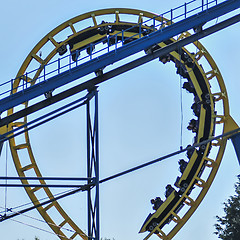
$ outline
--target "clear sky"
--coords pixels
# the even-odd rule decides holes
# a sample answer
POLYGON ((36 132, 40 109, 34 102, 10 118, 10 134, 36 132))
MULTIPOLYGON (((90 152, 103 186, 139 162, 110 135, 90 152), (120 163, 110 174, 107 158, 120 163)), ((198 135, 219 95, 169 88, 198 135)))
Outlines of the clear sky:
MULTIPOLYGON (((100 175, 101 179, 169 153, 179 149, 180 139, 180 96, 179 77, 173 64, 164 65, 156 60, 113 79, 99 87, 100 148, 100 175)), ((44 35, 63 22, 73 17, 89 11, 107 8, 119 7, 140 9, 160 14, 185 2, 177 0, 165 1, 148 0, 130 1, 125 0, 117 1, 104 0, 100 1, 54 0, 31 1, 27 0, 9 0, 1 3, 0 18, 1 33, 0 42, 0 59, 1 83, 14 78, 23 61, 31 50, 44 35)), ((179 155, 170 159, 103 184, 100 189, 101 236, 118 240, 128 239, 135 240, 143 239, 143 235, 138 234, 140 227, 151 209, 150 199, 157 196, 164 197, 164 190, 166 185, 175 181, 178 165, 179 155)), ((52 122, 33 130, 30 134, 32 147, 37 161, 44 176, 80 176, 85 166, 84 157, 80 154, 84 152, 83 142, 85 138, 84 126, 85 118, 83 109, 79 109, 52 122)), ((207 195, 200 206, 187 223, 174 238, 174 240, 217 240, 213 226, 216 221, 215 216, 222 215, 223 202, 234 193, 234 184, 239 173, 239 165, 232 145, 229 141, 218 173, 207 195)), ((240 31, 240 23, 207 37, 201 41, 208 50, 216 62, 222 73, 228 92, 231 116, 240 124, 239 104, 240 100, 239 63, 240 49, 239 45, 240 31)), ((53 235, 25 224, 29 224, 39 228, 49 230, 48 226, 27 217, 21 216, 14 219, 26 225, 9 220, 0 224, 0 239, 13 240, 33 240, 35 235, 42 240, 59 239, 53 235)), ((71 198, 61 201, 66 211, 70 213, 84 231, 86 227, 84 195, 79 194, 71 198)), ((0 205, 1 209, 6 206, 9 208, 28 203, 29 199, 23 189, 6 189, 1 188, 0 205)), ((17 176, 14 167, 8 146, 4 146, 3 153, 0 159, 0 175, 17 176)), ((183 99, 184 115, 184 132, 191 115, 190 109, 192 97, 184 93, 183 99)), ((186 133, 183 140, 184 146, 192 142, 192 135, 186 133)), ((39 213, 33 211, 27 215, 40 219, 39 213)))

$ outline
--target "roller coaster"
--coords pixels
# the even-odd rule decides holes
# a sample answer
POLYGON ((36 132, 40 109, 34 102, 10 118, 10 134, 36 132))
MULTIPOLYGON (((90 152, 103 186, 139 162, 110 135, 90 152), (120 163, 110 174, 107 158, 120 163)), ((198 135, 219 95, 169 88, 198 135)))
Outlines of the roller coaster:
POLYGON ((210 21, 240 8, 240 0, 214 1, 197 1, 193 0, 160 15, 141 10, 120 8, 98 10, 86 13, 73 18, 63 23, 44 36, 31 51, 20 68, 15 78, 0 85, 1 89, 0 110, 2 117, 0 121, 1 147, 5 141, 9 141, 12 157, 19 177, 1 177, 1 179, 19 179, 34 206, 18 212, 0 216, 1 222, 36 208, 52 230, 60 239, 100 239, 99 230, 100 226, 99 213, 99 188, 100 184, 167 158, 171 155, 167 155, 104 179, 99 179, 98 89, 100 84, 132 69, 156 59, 162 64, 174 63, 177 73, 184 81, 182 88, 192 94, 193 102, 191 108, 194 118, 190 120, 188 130, 192 131, 194 138, 193 143, 172 154, 173 156, 186 151, 188 160, 183 159, 179 161, 181 174, 177 178, 175 182, 166 187, 165 200, 153 199, 154 212, 147 215, 138 233, 145 234, 144 240, 154 236, 164 240, 172 239, 193 214, 205 196, 212 183, 220 165, 226 145, 227 139, 232 139, 238 158, 240 157, 240 140, 239 127, 230 115, 227 91, 221 73, 213 59, 206 49, 198 40, 216 32, 240 21, 240 15, 234 15, 221 22, 214 23, 210 21), (37 164, 30 141, 29 131, 72 110, 86 105, 87 127, 87 176, 79 178, 68 178, 70 180, 85 181, 83 185, 70 185, 74 190, 56 197, 49 188, 57 186, 45 182, 51 180, 63 180, 67 178, 52 178, 43 176, 37 164), (87 191, 88 228, 87 233, 76 224, 59 203, 58 200, 81 191, 87 191), (41 110, 72 96, 80 92, 84 92, 84 96, 60 107, 55 108, 44 114, 41 110), (51 214, 53 208, 63 220, 59 223, 55 223, 51 214), (72 235, 68 237, 64 231, 65 224, 71 228, 72 235), (95 78, 80 80, 91 73, 95 73, 95 78), (43 192, 46 197, 44 201, 38 198, 38 192, 43 192), (29 121, 27 117, 34 113, 39 113, 37 117, 29 121), (37 183, 31 184, 31 179, 37 183))

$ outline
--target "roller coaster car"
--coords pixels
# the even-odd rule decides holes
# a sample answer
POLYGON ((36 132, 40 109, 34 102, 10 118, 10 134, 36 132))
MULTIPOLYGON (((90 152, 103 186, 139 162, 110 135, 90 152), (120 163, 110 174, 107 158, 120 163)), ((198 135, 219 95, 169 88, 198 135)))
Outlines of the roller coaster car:
MULTIPOLYGON (((163 204, 159 207, 155 213, 150 213, 144 223, 139 232, 141 233, 147 231, 158 234, 160 229, 161 229, 172 220, 177 221, 175 214, 179 212, 184 205, 187 195, 191 194, 191 192, 196 185, 201 187, 205 180, 199 180, 205 168, 207 162, 205 158, 209 153, 211 148, 211 144, 207 143, 194 148, 188 149, 187 154, 189 161, 181 176, 176 179, 175 186, 179 188, 178 192, 175 190, 168 196, 163 204)), ((176 50, 175 55, 171 53, 159 60, 165 63, 169 61, 174 61, 178 73, 189 81, 182 87, 184 88, 194 95, 194 103, 192 107, 194 113, 197 118, 195 126, 190 126, 190 130, 195 130, 192 132, 196 133, 195 139, 195 143, 199 143, 209 138, 212 133, 212 112, 213 108, 210 94, 209 93, 209 88, 205 81, 204 76, 199 65, 194 62, 191 53, 181 52, 183 50, 176 50), (176 53, 180 55, 181 59, 175 57, 176 53)), ((145 51, 148 55, 149 54, 157 50, 161 46, 155 45, 145 51)), ((167 45, 173 41, 170 39, 163 42, 167 45)))
MULTIPOLYGON (((167 224, 172 220, 173 216, 171 215, 167 216, 170 211, 174 211, 176 214, 182 208, 184 203, 183 202, 185 199, 179 204, 177 205, 178 200, 179 202, 180 197, 177 191, 175 189, 167 198, 157 210, 155 213, 150 213, 144 222, 139 232, 140 233, 148 231, 150 232, 157 226, 159 226, 160 229, 164 227, 163 226, 167 224)), ((157 234, 158 232, 156 229, 155 233, 157 234)))
POLYGON ((198 102, 194 102, 191 107, 191 109, 192 109, 195 116, 199 117, 201 108, 201 104, 198 102))
POLYGON ((102 23, 96 27, 89 27, 80 32, 74 37, 69 36, 69 41, 67 42, 69 46, 73 61, 76 61, 78 57, 77 53, 85 49, 86 49, 88 54, 91 54, 94 49, 95 44, 101 43, 105 44, 106 43, 110 46, 115 44, 121 41, 126 44, 139 38, 139 34, 143 35, 143 36, 148 34, 153 31, 153 28, 146 25, 141 25, 141 27, 135 23, 120 22, 116 23, 111 23, 102 21, 102 23))
MULTIPOLYGON (((151 54, 155 51, 161 48, 158 44, 156 44, 152 46, 146 49, 145 50, 146 55, 147 54, 151 54)), ((167 55, 166 54, 165 59, 169 59, 168 58, 167 55)), ((168 60, 165 61, 167 62, 168 60)), ((169 60, 170 62, 170 59, 169 60)))
POLYGON ((189 93, 194 93, 192 94, 196 95, 196 91, 191 81, 188 81, 183 83, 183 87, 182 88, 187 90, 189 93))
POLYGON ((188 130, 194 132, 192 133, 197 133, 198 131, 198 127, 199 123, 198 120, 195 119, 191 119, 188 126, 187 127, 188 130))
POLYGON ((175 65, 175 66, 177 69, 176 73, 183 77, 184 78, 189 79, 189 75, 185 65, 178 60, 176 59, 174 59, 175 65))
MULTIPOLYGON (((181 177, 177 177, 176 182, 173 184, 180 189, 179 192, 180 195, 182 195, 186 190, 194 177, 197 173, 197 171, 199 167, 202 163, 202 159, 203 155, 202 152, 195 150, 193 153, 191 158, 183 173, 181 177)), ((190 188, 187 194, 190 194, 194 186, 195 182, 194 182, 190 188)))
POLYGON ((61 57, 63 55, 67 52, 67 46, 64 44, 60 46, 57 50, 57 51, 61 57))
POLYGON ((184 64, 190 68, 193 68, 194 64, 193 60, 192 59, 187 53, 183 51, 181 55, 181 59, 184 63, 184 64))
MULTIPOLYGON (((190 153, 191 150, 188 151, 188 155, 189 161, 185 169, 182 173, 182 177, 177 177, 176 181, 174 185, 180 189, 179 194, 181 195, 186 192, 187 188, 189 189, 187 193, 187 195, 189 195, 193 189, 195 184, 198 182, 196 180, 192 181, 196 176, 199 177, 201 176, 203 171, 205 167, 206 162, 203 157, 205 155, 203 154, 208 155, 210 151, 210 147, 208 145, 204 144, 200 146, 199 146, 198 150, 194 150, 190 153), (189 187, 190 183, 192 185, 189 187)), ((210 133, 209 121, 210 111, 206 110, 205 110, 202 105, 201 111, 201 115, 198 120, 199 124, 201 121, 201 126, 198 128, 203 130, 197 132, 195 137, 196 143, 198 143, 208 138, 210 133)))

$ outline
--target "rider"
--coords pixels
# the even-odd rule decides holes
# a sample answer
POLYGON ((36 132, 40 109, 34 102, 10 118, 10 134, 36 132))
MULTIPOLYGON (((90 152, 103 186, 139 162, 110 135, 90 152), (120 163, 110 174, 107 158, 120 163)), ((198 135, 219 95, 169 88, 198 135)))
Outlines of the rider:
POLYGON ((155 199, 151 199, 151 203, 153 204, 153 208, 152 206, 153 210, 154 210, 158 211, 156 210, 161 206, 163 202, 160 197, 156 197, 155 199))

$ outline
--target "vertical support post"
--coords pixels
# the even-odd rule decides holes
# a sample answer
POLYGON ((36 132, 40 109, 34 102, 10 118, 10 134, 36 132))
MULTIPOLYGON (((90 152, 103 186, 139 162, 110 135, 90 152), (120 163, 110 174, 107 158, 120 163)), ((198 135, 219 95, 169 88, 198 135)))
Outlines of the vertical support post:
POLYGON ((115 51, 117 48, 117 40, 118 42, 117 37, 117 33, 115 36, 115 51))
MULTIPOLYGON (((25 77, 26 75, 25 80, 25 87, 27 90, 27 85, 28 77, 28 73, 26 71, 25 77)), ((24 79, 23 78, 23 80, 24 80, 24 79)), ((24 84, 24 83, 23 82, 23 84, 24 84)))
POLYGON ((187 3, 185 1, 184 8, 184 14, 186 20, 187 17, 187 3))
MULTIPOLYGON (((71 68, 71 55, 69 55, 69 71, 71 68)), ((76 56, 76 60, 77 62, 77 58, 76 56)), ((75 53, 78 54, 78 52, 75 53)), ((78 50, 77 49, 77 51, 78 51, 78 50)))
POLYGON ((139 26, 139 38, 141 38, 142 27, 141 29, 141 27, 142 23, 140 21, 139 26))
POLYGON ((15 80, 11 79, 11 94, 13 94, 13 81, 15 80))
MULTIPOLYGON (((91 124, 90 119, 90 105, 89 101, 87 101, 86 108, 86 112, 87 134, 87 176, 88 178, 92 176, 91 171, 92 173, 91 168, 91 150, 90 133, 90 128, 91 124)), ((87 200, 88 218, 88 232, 89 240, 91 239, 92 235, 91 227, 92 223, 91 218, 91 189, 89 188, 87 192, 87 200)), ((88 184, 90 184, 90 182, 88 179, 88 184)))
MULTIPOLYGON (((91 110, 90 98, 86 104, 87 110, 86 108, 87 122, 87 178, 95 178, 94 187, 88 189, 87 195, 88 221, 88 234, 89 240, 100 240, 100 232, 99 201, 99 139, 98 116, 98 93, 96 89, 94 89, 94 97, 95 101, 94 106, 94 111, 91 110), (93 118, 92 118, 91 114, 94 114, 93 118)), ((88 184, 92 183, 89 179, 88 184)))
POLYGON ((24 76, 25 76, 24 74, 22 78, 20 78, 20 82, 19 85, 22 86, 22 90, 24 91, 24 76))
POLYGON ((60 66, 61 68, 60 63, 60 58, 58 58, 58 74, 60 74, 60 66))
POLYGON ((44 66, 43 72, 44 76, 43 75, 44 82, 46 79, 46 72, 45 63, 44 66))
POLYGON ((4 141, 2 141, 2 135, 0 135, 0 141, 1 139, 0 144, 0 157, 1 155, 4 141))
POLYGON ((163 15, 161 15, 161 30, 163 27, 163 15))
POLYGON ((99 136, 98 111, 98 92, 99 91, 95 90, 95 157, 96 155, 95 164, 95 168, 96 186, 96 238, 94 239, 99 240, 100 240, 100 223, 99 199, 99 136))
POLYGON ((122 46, 124 43, 124 32, 122 28, 122 34, 121 32, 122 36, 122 46))
POLYGON ((93 46, 91 42, 90 45, 90 60, 92 60, 93 46))

